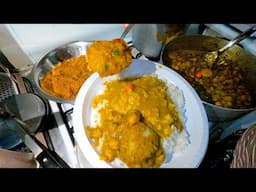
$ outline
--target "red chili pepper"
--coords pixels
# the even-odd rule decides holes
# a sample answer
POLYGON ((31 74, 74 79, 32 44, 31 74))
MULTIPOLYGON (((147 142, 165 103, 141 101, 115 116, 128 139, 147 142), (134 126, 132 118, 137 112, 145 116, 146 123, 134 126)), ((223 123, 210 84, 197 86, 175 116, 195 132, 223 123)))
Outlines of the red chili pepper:
POLYGON ((197 71, 195 75, 196 78, 200 79, 202 76, 202 72, 201 71, 197 71))

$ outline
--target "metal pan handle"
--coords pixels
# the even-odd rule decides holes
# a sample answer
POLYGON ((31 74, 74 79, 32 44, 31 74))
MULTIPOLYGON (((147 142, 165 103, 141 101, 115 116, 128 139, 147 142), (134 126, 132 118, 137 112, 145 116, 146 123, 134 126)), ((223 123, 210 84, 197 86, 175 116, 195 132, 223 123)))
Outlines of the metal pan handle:
MULTIPOLYGON (((13 117, 14 120, 21 125, 21 127, 29 139, 29 149, 30 147, 34 148, 35 147, 41 149, 41 151, 40 153, 36 155, 36 159, 43 168, 70 168, 68 164, 54 151, 49 150, 49 149, 42 144, 36 137, 30 134, 27 130, 27 124, 16 117, 13 117)), ((33 150, 32 151, 33 153, 33 150)))
POLYGON ((38 143, 43 150, 36 158, 36 159, 39 163, 42 168, 70 168, 70 166, 54 151, 52 151, 47 148, 40 142, 35 138, 38 143))

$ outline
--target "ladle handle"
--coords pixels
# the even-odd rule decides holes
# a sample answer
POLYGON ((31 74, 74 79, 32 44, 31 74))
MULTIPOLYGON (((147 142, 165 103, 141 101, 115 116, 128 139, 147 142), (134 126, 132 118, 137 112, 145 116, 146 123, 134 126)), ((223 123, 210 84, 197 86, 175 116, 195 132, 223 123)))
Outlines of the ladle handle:
POLYGON ((122 39, 124 39, 134 25, 135 24, 129 24, 128 27, 127 26, 120 37, 122 39))
POLYGON ((231 47, 235 44, 250 36, 250 35, 256 31, 256 25, 253 25, 253 26, 239 35, 237 36, 226 45, 222 48, 217 51, 220 53, 221 53, 225 51, 231 47))

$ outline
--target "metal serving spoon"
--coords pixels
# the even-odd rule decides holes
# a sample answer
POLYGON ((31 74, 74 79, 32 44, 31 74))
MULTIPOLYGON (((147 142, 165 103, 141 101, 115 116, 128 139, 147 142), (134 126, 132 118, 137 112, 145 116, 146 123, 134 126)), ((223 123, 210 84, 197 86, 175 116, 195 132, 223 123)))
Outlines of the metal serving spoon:
POLYGON ((244 32, 237 36, 233 39, 228 42, 225 46, 221 48, 216 51, 212 51, 206 54, 205 57, 206 60, 209 66, 212 68, 216 67, 217 62, 221 54, 223 54, 226 50, 230 48, 234 45, 238 43, 244 39, 248 37, 253 33, 256 31, 256 25, 253 26, 244 32))
POLYGON ((124 30, 120 37, 122 39, 124 39, 129 32, 132 28, 134 25, 135 24, 129 24, 124 30))

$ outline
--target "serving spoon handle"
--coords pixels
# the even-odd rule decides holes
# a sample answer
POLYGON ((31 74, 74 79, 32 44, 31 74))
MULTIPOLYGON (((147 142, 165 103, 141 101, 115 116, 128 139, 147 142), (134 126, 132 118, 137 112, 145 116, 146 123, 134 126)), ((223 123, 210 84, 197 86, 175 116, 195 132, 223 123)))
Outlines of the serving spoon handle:
POLYGON ((224 52, 225 51, 234 45, 238 43, 249 36, 250 35, 254 32, 256 31, 256 25, 254 25, 251 27, 250 28, 239 35, 237 36, 233 39, 226 45, 217 51, 220 53, 224 52))
POLYGON ((131 30, 134 25, 135 24, 129 24, 125 29, 121 35, 120 38, 123 39, 124 39, 129 32, 131 30))
POLYGON ((221 65, 217 63, 221 54, 223 54, 226 50, 230 48, 234 45, 246 38, 250 36, 250 35, 256 31, 256 25, 254 25, 248 29, 231 40, 224 46, 215 51, 212 51, 206 54, 205 57, 208 62, 208 66, 212 67, 210 68, 212 69, 216 69, 217 65, 221 65))

